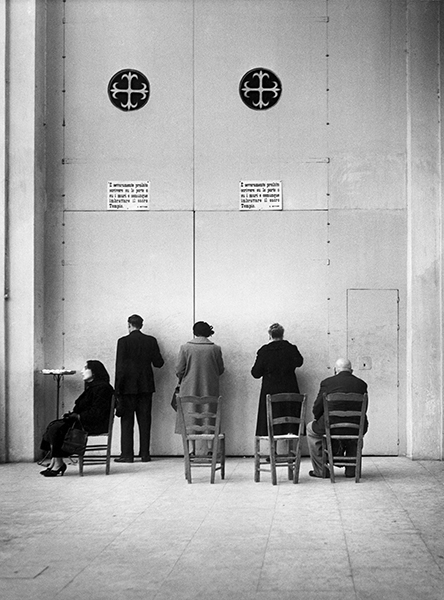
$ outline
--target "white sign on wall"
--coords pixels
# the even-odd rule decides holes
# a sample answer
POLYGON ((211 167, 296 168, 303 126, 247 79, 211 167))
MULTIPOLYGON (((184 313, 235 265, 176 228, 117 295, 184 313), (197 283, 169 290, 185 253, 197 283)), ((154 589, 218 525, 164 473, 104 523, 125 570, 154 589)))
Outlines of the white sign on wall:
POLYGON ((282 210, 282 181, 240 181, 240 200, 239 207, 241 211, 246 210, 282 210))
POLYGON ((107 186, 107 210, 149 210, 150 192, 150 181, 108 181, 107 186))

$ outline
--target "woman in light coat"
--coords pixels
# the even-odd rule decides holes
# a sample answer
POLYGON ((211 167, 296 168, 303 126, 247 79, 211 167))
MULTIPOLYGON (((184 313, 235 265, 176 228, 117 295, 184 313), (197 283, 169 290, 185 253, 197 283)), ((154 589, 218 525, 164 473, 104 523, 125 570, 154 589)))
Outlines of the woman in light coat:
POLYGON ((199 321, 194 324, 193 329, 194 338, 180 347, 178 362, 176 369, 176 374, 179 379, 180 385, 179 396, 219 396, 219 378, 224 371, 224 366, 221 348, 209 339, 214 333, 213 328, 206 322, 199 321))
MULTIPOLYGON (((212 396, 219 397, 219 378, 224 371, 224 366, 221 347, 209 340, 214 333, 212 326, 205 322, 199 321, 194 324, 193 329, 194 338, 180 347, 178 362, 176 368, 176 374, 179 380, 180 389, 178 395, 182 397, 189 396, 212 396)), ((180 433, 178 419, 176 419, 176 433, 180 433)))

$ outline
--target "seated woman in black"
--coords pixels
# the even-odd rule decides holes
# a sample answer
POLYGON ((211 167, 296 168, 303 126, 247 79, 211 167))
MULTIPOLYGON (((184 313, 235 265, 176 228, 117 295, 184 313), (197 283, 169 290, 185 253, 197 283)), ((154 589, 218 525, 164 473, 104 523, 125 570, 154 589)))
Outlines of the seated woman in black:
MULTIPOLYGON (((260 394, 256 430, 256 436, 268 436, 266 401, 267 394, 290 393, 300 393, 295 369, 303 365, 303 358, 299 351, 297 346, 283 339, 285 329, 278 323, 273 323, 268 330, 270 342, 258 350, 255 362, 251 370, 253 377, 257 379, 263 378, 260 394)), ((298 433, 298 425, 277 425, 276 434, 298 433)), ((282 403, 274 416, 288 415, 288 408, 287 403, 282 403)))
POLYGON ((45 432, 40 446, 42 450, 51 451, 51 461, 49 467, 40 473, 46 477, 54 477, 58 475, 63 475, 67 467, 63 460, 68 454, 61 449, 66 433, 76 419, 80 420, 83 427, 89 434, 99 434, 108 432, 109 418, 112 398, 114 391, 109 382, 110 378, 106 369, 100 361, 94 360, 88 360, 82 371, 85 387, 84 391, 75 402, 72 412, 66 414, 60 419, 51 422, 45 432))

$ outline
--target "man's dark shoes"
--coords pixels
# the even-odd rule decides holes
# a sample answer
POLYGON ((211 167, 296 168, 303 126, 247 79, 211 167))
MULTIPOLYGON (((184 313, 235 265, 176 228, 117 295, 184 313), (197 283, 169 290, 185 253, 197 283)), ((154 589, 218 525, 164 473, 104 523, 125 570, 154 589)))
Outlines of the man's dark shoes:
POLYGON ((141 456, 141 462, 151 462, 151 456, 149 455, 144 455, 146 456, 141 456))
POLYGON ((309 471, 309 476, 316 478, 326 478, 326 479, 330 478, 330 474, 329 470, 326 470, 325 476, 319 475, 317 474, 312 470, 309 471))
POLYGON ((354 467, 346 467, 345 470, 345 477, 348 478, 354 478, 356 474, 355 469, 354 467))
POLYGON ((134 461, 135 460, 131 457, 127 457, 121 456, 114 459, 114 462, 121 463, 133 463, 134 461))

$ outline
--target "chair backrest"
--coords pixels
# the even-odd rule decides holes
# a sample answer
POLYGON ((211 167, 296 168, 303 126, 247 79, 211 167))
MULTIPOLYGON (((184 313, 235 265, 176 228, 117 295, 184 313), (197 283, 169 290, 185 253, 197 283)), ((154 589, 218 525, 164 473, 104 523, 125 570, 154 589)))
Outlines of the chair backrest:
POLYGON ((271 395, 269 393, 266 397, 267 409, 267 419, 269 435, 273 436, 285 434, 304 435, 304 433, 307 396, 299 393, 280 393, 271 395))
POLYGON ((105 473, 108 475, 110 471, 110 466, 112 442, 112 438, 114 418, 116 399, 114 393, 111 400, 109 419, 108 422, 108 431, 100 434, 88 434, 87 444, 83 453, 79 455, 79 475, 83 477, 83 467, 87 464, 106 464, 106 468, 105 473), (102 437, 106 437, 105 441, 98 440, 96 439, 102 437))
POLYGON ((115 414, 116 401, 116 397, 114 393, 111 398, 110 411, 108 423, 108 427, 107 431, 99 434, 88 434, 88 436, 112 436, 113 426, 115 414))
POLYGON ((200 397, 196 396, 177 397, 177 407, 179 419, 182 430, 187 437, 191 435, 194 436, 199 435, 214 436, 219 435, 220 431, 221 409, 221 397, 209 396, 200 397))
POLYGON ((108 427, 108 435, 112 435, 114 419, 115 415, 116 400, 116 396, 114 393, 111 400, 110 413, 108 427))
POLYGON ((363 394, 351 393, 334 393, 330 394, 324 394, 323 398, 325 427, 326 433, 330 434, 332 438, 356 439, 363 436, 365 424, 365 418, 368 405, 368 397, 367 393, 363 394))

